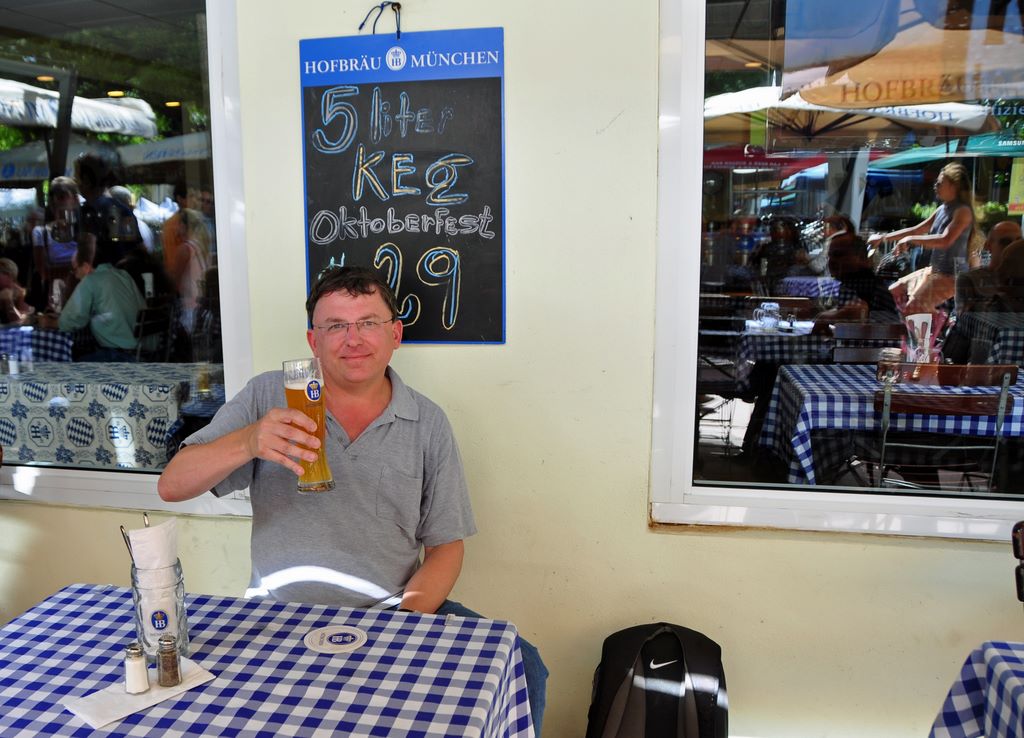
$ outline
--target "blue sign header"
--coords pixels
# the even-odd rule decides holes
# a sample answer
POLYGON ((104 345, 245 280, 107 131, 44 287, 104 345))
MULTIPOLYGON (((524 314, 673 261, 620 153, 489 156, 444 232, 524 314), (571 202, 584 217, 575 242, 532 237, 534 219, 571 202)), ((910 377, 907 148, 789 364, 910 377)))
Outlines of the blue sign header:
POLYGON ((503 74, 503 28, 486 28, 405 33, 399 40, 392 34, 385 34, 300 40, 300 73, 302 87, 342 84, 379 83, 419 80, 499 77, 503 74))

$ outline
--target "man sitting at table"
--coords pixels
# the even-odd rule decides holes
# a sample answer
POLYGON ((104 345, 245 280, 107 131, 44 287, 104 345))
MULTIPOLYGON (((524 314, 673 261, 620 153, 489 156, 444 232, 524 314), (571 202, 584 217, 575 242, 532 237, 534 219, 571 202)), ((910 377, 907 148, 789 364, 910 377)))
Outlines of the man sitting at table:
POLYGON ((1004 250, 1013 242, 1021 238, 1022 231, 1020 225, 1014 221, 1008 220, 997 223, 990 229, 982 250, 989 254, 989 264, 961 273, 956 280, 955 308, 958 315, 968 312, 991 312, 997 309, 995 304, 997 292, 996 274, 1002 262, 1004 250))
POLYGON ((79 281, 59 317, 58 326, 62 331, 74 331, 88 326, 98 346, 97 350, 80 358, 81 361, 134 361, 137 342, 134 332, 138 314, 145 304, 142 295, 129 274, 109 263, 110 253, 104 250, 97 251, 95 240, 85 235, 80 242, 73 261, 74 274, 79 281))
POLYGON ((874 273, 867 255, 867 245, 861 238, 847 234, 842 234, 833 239, 829 246, 828 265, 830 275, 840 283, 835 307, 821 312, 815 318, 815 330, 823 330, 832 322, 899 322, 896 306, 887 280, 874 273))
MULTIPOLYGON (((218 496, 249 487, 253 510, 251 594, 281 600, 370 608, 400 608, 431 613, 481 617, 447 598, 462 568, 464 538, 476 532, 459 452, 447 418, 438 406, 406 385, 388 363, 401 341, 403 328, 392 292, 374 271, 357 267, 335 267, 322 272, 305 302, 310 325, 306 338, 323 371, 327 458, 337 485, 335 491, 301 495, 296 492, 296 475, 303 473, 297 459, 314 460, 319 441, 311 434, 316 425, 304 413, 286 407, 282 371, 263 372, 218 411, 209 425, 188 437, 159 479, 159 495, 166 501, 188 500, 210 490, 218 496)), ((547 672, 535 647, 521 642, 532 713, 539 736, 547 672)))

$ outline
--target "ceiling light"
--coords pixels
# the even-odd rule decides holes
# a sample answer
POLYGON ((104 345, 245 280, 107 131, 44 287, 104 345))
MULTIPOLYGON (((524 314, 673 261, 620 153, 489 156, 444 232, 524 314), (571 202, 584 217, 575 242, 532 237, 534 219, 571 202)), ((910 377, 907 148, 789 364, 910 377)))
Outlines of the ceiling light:
POLYGON ((749 68, 759 68, 762 66, 761 62, 753 61, 744 63, 744 67, 749 68))
POLYGON ((172 108, 179 107, 181 106, 181 102, 179 101, 166 101, 164 106, 172 108))
POLYGON ((40 75, 36 77, 37 81, 47 83, 56 81, 54 77, 50 75, 40 75))
POLYGON ((111 90, 107 92, 107 97, 117 98, 125 96, 125 92, 121 90, 111 90))

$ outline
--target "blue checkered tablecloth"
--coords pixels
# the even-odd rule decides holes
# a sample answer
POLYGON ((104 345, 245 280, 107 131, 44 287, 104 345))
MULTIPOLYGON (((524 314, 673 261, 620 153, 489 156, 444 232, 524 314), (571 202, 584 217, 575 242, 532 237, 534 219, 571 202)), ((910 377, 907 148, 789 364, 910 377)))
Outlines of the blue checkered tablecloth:
POLYGON ((957 317, 957 324, 973 343, 978 342, 986 344, 988 348, 988 356, 987 363, 1002 364, 1024 364, 1024 317, 1019 313, 968 312, 957 317))
POLYGON ((180 420, 182 403, 186 402, 201 364, 104 363, 35 363, 33 371, 13 376, 0 376, 0 446, 5 447, 5 460, 9 463, 47 463, 65 466, 108 467, 158 471, 168 460, 172 437, 180 420))
POLYGON ((23 363, 31 360, 35 362, 72 362, 72 352, 73 338, 72 334, 55 330, 35 328, 30 326, 0 328, 0 353, 16 356, 23 363))
POLYGON ((523 666, 514 625, 499 621, 197 595, 186 595, 192 658, 216 679, 96 731, 61 705, 123 680, 123 648, 135 639, 130 590, 111 586, 75 584, 60 591, 0 629, 0 734, 8 738, 47 735, 189 736, 208 735, 257 736, 384 736, 529 738, 534 735, 523 666), (308 650, 302 639, 311 630, 330 625, 354 626, 367 633, 368 642, 351 653, 327 655, 308 650))
POLYGON ((750 376, 755 362, 768 362, 778 364, 802 364, 827 362, 831 360, 834 341, 831 337, 823 334, 798 334, 783 332, 763 332, 747 330, 740 335, 738 346, 737 376, 739 389, 745 392, 750 386, 750 376))
POLYGON ((836 297, 839 292, 839 282, 831 277, 793 276, 783 278, 779 284, 779 295, 816 298, 825 297, 836 297))
POLYGON ((1024 735, 1024 643, 1016 643, 992 641, 984 643, 969 655, 948 694, 930 732, 930 738, 1018 738, 1024 735))
MULTIPOLYGON (((880 420, 874 409, 874 392, 882 386, 876 377, 876 367, 866 365, 809 365, 781 367, 760 437, 760 445, 772 448, 789 466, 789 483, 815 485, 815 450, 812 445, 812 432, 826 430, 841 430, 880 433, 880 420)), ((992 436, 995 432, 994 417, 896 414, 892 416, 892 431, 918 431, 961 435, 992 436)), ((1007 436, 1020 436, 1024 430, 1024 372, 1010 391, 1014 398, 1013 407, 1004 424, 1003 432, 1007 436)), ((966 394, 998 393, 1000 389, 992 387, 958 387, 951 391, 966 394)), ((917 385, 899 385, 901 391, 926 393, 935 392, 940 388, 917 385)), ((819 450, 817 461, 822 464, 823 458, 819 450)))

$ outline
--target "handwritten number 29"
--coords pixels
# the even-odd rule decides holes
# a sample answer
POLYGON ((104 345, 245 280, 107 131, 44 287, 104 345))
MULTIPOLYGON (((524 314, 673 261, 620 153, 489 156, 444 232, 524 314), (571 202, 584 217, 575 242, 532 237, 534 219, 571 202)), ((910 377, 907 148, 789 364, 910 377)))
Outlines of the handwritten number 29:
MULTIPOLYGON (((389 242, 381 245, 374 256, 373 264, 376 269, 385 268, 387 273, 386 282, 398 300, 402 267, 402 254, 395 244, 389 242)), ((419 297, 411 293, 404 298, 400 299, 398 319, 406 326, 414 324, 418 320, 421 309, 421 305, 419 297)))
MULTIPOLYGON (((443 286, 445 290, 442 306, 441 324, 444 329, 450 331, 455 325, 458 317, 461 285, 461 269, 459 252, 446 247, 436 247, 423 254, 418 263, 416 273, 420 282, 427 286, 443 286)), ((402 253, 395 244, 389 242, 381 245, 376 251, 373 262, 374 268, 386 270, 386 280, 395 295, 399 295, 402 265, 402 253)), ((411 293, 400 299, 400 311, 399 318, 406 325, 412 325, 420 318, 421 302, 417 295, 411 293)))

